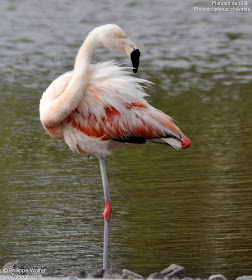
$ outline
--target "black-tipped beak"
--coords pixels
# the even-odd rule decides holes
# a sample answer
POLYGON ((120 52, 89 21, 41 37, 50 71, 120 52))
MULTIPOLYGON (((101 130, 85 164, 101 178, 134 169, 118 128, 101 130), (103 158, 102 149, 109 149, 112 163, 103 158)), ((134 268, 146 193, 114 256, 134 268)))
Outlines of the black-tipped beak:
POLYGON ((135 74, 138 70, 139 64, 140 53, 139 49, 134 49, 136 50, 132 51, 131 55, 131 59, 133 67, 133 71, 135 74))

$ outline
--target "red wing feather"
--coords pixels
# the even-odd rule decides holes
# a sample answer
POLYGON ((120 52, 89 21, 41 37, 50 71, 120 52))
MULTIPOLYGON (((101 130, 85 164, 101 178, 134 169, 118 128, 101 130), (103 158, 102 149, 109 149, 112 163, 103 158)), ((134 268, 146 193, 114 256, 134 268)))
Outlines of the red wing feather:
POLYGON ((153 108, 146 103, 137 102, 135 103, 125 104, 125 111, 122 113, 114 107, 105 107, 105 115, 99 122, 94 114, 90 114, 87 116, 82 116, 80 112, 76 109, 70 114, 66 121, 72 124, 72 126, 89 136, 100 138, 103 140, 116 139, 126 139, 135 138, 151 139, 156 138, 167 137, 167 131, 171 131, 180 137, 184 137, 182 133, 179 129, 169 117, 160 111, 153 108))

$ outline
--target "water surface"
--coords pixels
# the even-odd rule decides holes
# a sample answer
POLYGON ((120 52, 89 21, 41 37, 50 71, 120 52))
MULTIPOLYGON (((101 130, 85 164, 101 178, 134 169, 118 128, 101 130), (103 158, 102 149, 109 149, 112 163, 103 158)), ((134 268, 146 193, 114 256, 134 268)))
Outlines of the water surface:
MULTIPOLYGON (((240 275, 251 274, 252 247, 251 138, 251 97, 252 75, 251 12, 221 13, 197 13, 192 10, 194 6, 206 6, 211 4, 203 1, 122 1, 56 1, 2 0, 0 6, 0 95, 0 169, 0 265, 18 258, 26 267, 40 267, 49 269, 81 267, 91 271, 101 267, 102 257, 103 217, 103 195, 99 167, 97 159, 87 159, 72 153, 65 144, 50 138, 42 128, 39 119, 38 105, 42 93, 52 81, 61 74, 72 69, 76 53, 85 36, 92 28, 105 23, 116 23, 125 29, 142 53, 138 76, 152 81, 156 84, 148 89, 150 103, 174 117, 193 144, 191 148, 180 152, 161 145, 137 145, 115 153, 106 160, 114 211, 111 226, 110 265, 130 269, 145 276, 175 263, 185 266, 187 275, 205 277, 219 272, 232 279, 240 275)), ((93 63, 113 59, 130 67, 130 61, 125 55, 101 49, 94 54, 93 63)))

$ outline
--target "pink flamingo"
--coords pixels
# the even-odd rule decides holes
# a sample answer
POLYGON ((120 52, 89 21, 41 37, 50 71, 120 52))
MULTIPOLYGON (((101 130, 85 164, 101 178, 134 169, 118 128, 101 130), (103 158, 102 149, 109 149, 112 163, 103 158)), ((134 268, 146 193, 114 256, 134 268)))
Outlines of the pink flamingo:
POLYGON ((166 144, 178 149, 184 149, 190 146, 191 142, 174 123, 171 117, 148 104, 144 97, 147 95, 144 90, 144 86, 151 82, 131 76, 128 71, 112 62, 99 63, 94 65, 90 64, 94 50, 101 47, 105 47, 115 51, 125 52, 131 58, 133 65, 133 70, 136 74, 139 64, 140 51, 121 28, 113 24, 108 24, 96 28, 88 35, 78 52, 73 70, 64 74, 52 82, 43 95, 40 101, 40 118, 43 126, 50 136, 65 141, 72 151, 82 154, 93 155, 99 158, 105 199, 104 218, 103 270, 108 268, 108 249, 110 218, 112 211, 109 189, 104 158, 114 150, 124 147, 131 143, 141 143, 152 142, 166 144))

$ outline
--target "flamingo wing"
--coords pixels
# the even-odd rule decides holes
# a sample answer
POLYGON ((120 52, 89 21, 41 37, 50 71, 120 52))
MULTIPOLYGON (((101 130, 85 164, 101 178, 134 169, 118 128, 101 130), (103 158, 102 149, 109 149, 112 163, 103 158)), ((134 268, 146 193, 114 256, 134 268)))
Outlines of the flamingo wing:
POLYGON ((123 68, 118 66, 111 62, 105 62, 91 66, 87 87, 82 99, 77 107, 68 117, 66 121, 74 127, 85 134, 92 137, 99 138, 102 140, 111 140, 129 143, 144 143, 148 140, 154 142, 168 144, 177 149, 184 148, 183 144, 185 136, 170 117, 164 113, 148 104, 144 97, 147 96, 142 85, 150 82, 132 76, 123 68))
POLYGON ((182 133, 179 129, 169 117, 160 111, 151 106, 147 102, 143 102, 139 101, 141 102, 126 104, 123 114, 114 108, 107 108, 106 113, 107 121, 112 129, 109 132, 113 139, 118 141, 127 142, 146 142, 147 139, 169 138, 172 137, 179 139, 183 137, 182 133))
POLYGON ((151 106, 145 101, 142 103, 126 103, 122 112, 113 107, 104 107, 104 116, 99 119, 96 115, 89 113, 88 116, 83 116, 81 112, 77 109, 67 118, 67 122, 71 123, 73 127, 74 127, 85 134, 92 137, 99 138, 102 140, 111 140, 129 143, 144 143, 149 140, 149 141, 159 143, 168 144, 178 149, 183 148, 184 135, 169 116, 151 106))

